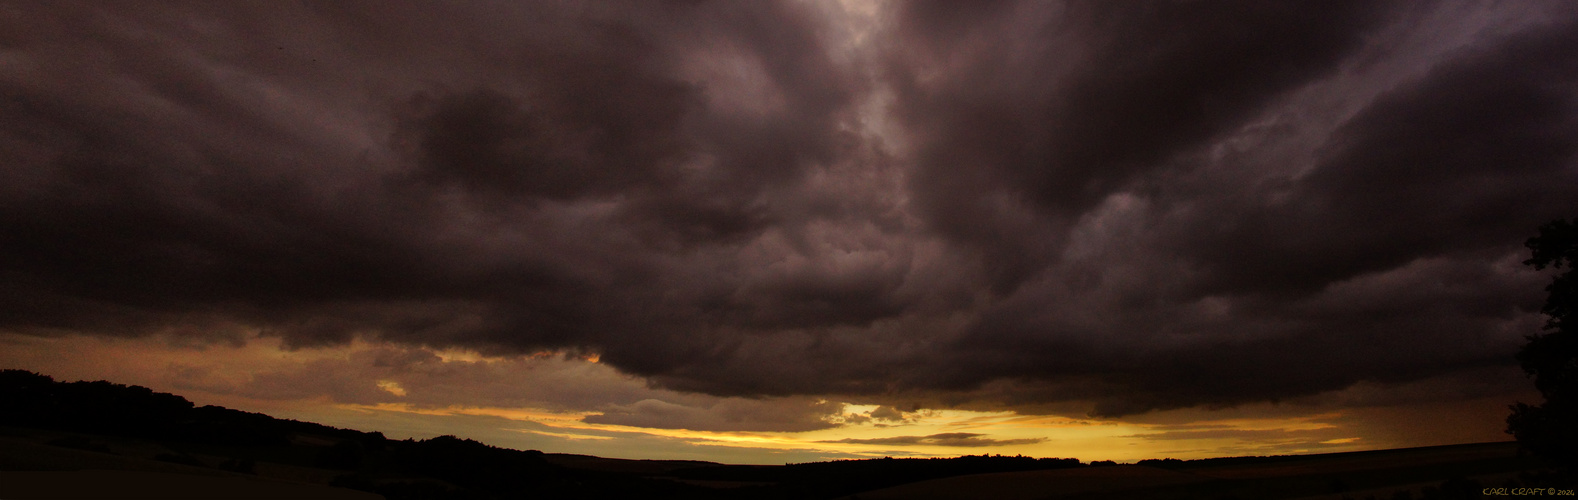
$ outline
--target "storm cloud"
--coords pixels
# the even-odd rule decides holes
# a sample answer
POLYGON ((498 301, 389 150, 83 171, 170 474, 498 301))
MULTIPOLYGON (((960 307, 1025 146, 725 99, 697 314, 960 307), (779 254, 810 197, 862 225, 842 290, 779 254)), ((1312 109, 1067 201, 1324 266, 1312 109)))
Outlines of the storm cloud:
MULTIPOLYGON (((276 337, 295 348, 367 341, 394 353, 457 347, 505 357, 556 351, 588 356, 667 392, 663 401, 634 389, 602 408, 602 423, 690 429, 817 429, 839 410, 817 398, 854 397, 886 406, 869 418, 903 419, 896 407, 1034 408, 1075 402, 1102 416, 1302 398, 1365 384, 1403 384, 1507 367, 1523 336, 1537 331, 1542 274, 1523 268, 1523 242, 1541 222, 1574 215, 1578 186, 1578 10, 1564 3, 950 2, 564 3, 24 4, 0 7, 0 331, 29 335, 170 336, 206 343, 276 337)), ((327 364, 259 380, 254 390, 290 390, 292 377, 361 380, 327 364)), ((873 444, 996 445, 1009 443, 969 434, 941 434, 873 444)), ((324 389, 349 402, 393 400, 365 385, 324 389)), ((438 361, 362 359, 386 377, 438 361)), ((507 387, 488 386, 487 401, 512 401, 507 387)), ((444 379, 446 385, 487 378, 481 372, 444 379)))

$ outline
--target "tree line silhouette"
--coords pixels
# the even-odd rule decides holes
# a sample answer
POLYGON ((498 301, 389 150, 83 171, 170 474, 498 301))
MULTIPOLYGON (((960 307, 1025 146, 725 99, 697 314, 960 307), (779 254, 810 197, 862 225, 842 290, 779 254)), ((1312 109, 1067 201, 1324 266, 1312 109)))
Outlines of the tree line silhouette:
POLYGON ((1517 354, 1517 359, 1545 400, 1542 405, 1514 404, 1507 420, 1507 432, 1514 435, 1523 448, 1565 469, 1569 476, 1578 478, 1578 316, 1578 272, 1578 220, 1557 219, 1540 227, 1538 235, 1525 241, 1533 256, 1522 263, 1538 270, 1549 268, 1566 270, 1556 275, 1545 289, 1549 295, 1540 311, 1549 317, 1543 332, 1530 335, 1527 343, 1517 354))

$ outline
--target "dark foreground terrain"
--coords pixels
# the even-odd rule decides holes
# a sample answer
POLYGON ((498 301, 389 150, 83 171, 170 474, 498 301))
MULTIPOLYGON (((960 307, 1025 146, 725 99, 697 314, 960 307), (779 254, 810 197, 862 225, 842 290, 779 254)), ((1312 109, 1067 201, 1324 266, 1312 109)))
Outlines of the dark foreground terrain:
POLYGON ((977 455, 943 459, 873 459, 770 466, 731 465, 694 461, 627 460, 505 449, 451 436, 422 440, 389 440, 379 433, 343 429, 211 406, 197 407, 180 396, 101 381, 64 383, 29 371, 0 370, 0 498, 184 498, 489 499, 497 498, 870 499, 1355 498, 1479 498, 1484 488, 1555 487, 1571 491, 1576 485, 1545 471, 1539 460, 1521 455, 1513 442, 1304 456, 1145 461, 1137 465, 1084 464, 1077 460, 977 455))

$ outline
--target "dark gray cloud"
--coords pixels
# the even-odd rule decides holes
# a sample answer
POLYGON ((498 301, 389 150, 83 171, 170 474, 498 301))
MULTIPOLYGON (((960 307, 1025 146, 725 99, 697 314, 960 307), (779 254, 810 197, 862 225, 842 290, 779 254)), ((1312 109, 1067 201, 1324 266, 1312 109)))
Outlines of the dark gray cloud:
POLYGON ((835 443, 885 445, 922 445, 956 447, 979 447, 1033 444, 1044 441, 1044 438, 1002 439, 993 439, 977 433, 941 433, 924 436, 899 436, 895 437, 862 439, 852 438, 822 442, 835 443))
POLYGON ((896 80, 905 104, 898 112, 924 143, 916 152, 915 195, 932 228, 964 243, 980 246, 991 263, 994 290, 1009 291, 1049 262, 1060 245, 1056 234, 1075 215, 1094 206, 1176 155, 1241 125, 1280 94, 1335 70, 1391 9, 1374 2, 1341 2, 1316 7, 1291 3, 1241 2, 1113 4, 1098 2, 1005 5, 985 13, 953 15, 945 2, 905 3, 900 16, 901 43, 922 47, 896 80), (1011 212, 1028 209, 1038 221, 1026 223, 1011 212), (930 78, 940 68, 958 68, 930 78))
MULTIPOLYGON (((1221 406, 1336 390, 1362 380, 1396 382, 1421 376, 1502 364, 1520 339, 1507 333, 1528 329, 1540 282, 1517 268, 1517 245, 1540 220, 1561 216, 1574 194, 1573 94, 1568 88, 1574 40, 1565 21, 1482 43, 1452 54, 1429 71, 1370 97, 1319 139, 1308 170, 1286 172, 1301 156, 1233 155, 1235 149, 1302 140, 1292 131, 1259 131, 1260 123, 1217 140, 1200 134, 1199 127, 1176 131, 1189 144, 1143 162, 1156 172, 1100 193, 1106 197, 1063 230, 1054 223, 1030 235, 1044 241, 1067 238, 1054 257, 1033 259, 1040 268, 1014 275, 1028 285, 987 311, 950 354, 948 379, 984 381, 999 377, 1094 381, 1081 395, 1097 401, 1096 414, 1113 415, 1198 405, 1221 406)), ((1279 98, 1290 101, 1240 117, 1276 123, 1312 96, 1296 92, 1279 98)), ((1323 79, 1312 73, 1282 88, 1319 87, 1323 79)), ((1345 58, 1339 54, 1320 60, 1331 71, 1345 58)), ((1375 50, 1350 48, 1358 58, 1375 50)), ((1045 220, 1058 221, 1057 206, 1045 220)), ((1146 135, 1132 145, 1144 150, 1146 135)))
POLYGON ((1574 80, 1578 43, 1568 22, 1473 49, 1434 68, 1421 79, 1381 95, 1331 134, 1313 171, 1283 187, 1286 196, 1234 221, 1200 221, 1179 231, 1184 254, 1210 267, 1220 281, 1202 283, 1209 289, 1266 290, 1312 290, 1332 281, 1399 266, 1421 257, 1477 251, 1523 237, 1527 227, 1562 215, 1578 179, 1572 163, 1578 144, 1571 139, 1578 125, 1573 94, 1562 87, 1574 80))
MULTIPOLYGON (((963 9, 951 3, 886 3, 870 16, 829 3, 493 4, 430 6, 337 2, 298 4, 25 4, 0 10, 0 329, 34 334, 171 335, 230 342, 275 335, 296 346, 368 341, 517 355, 553 350, 600 354, 603 362, 662 388, 724 396, 856 397, 886 406, 866 417, 892 420, 917 404, 1028 408, 1079 401, 1103 416, 1304 397, 1363 384, 1395 384, 1506 367, 1521 337, 1536 328, 1541 276, 1519 266, 1522 238, 1578 200, 1575 11, 1565 4, 1205 3, 994 2, 963 9)), ((822 408, 778 419, 708 400, 639 399, 634 391, 598 418, 610 423, 738 430, 743 420, 802 430, 828 424, 822 408)), ((255 390, 287 389, 301 377, 364 379, 326 363, 261 381, 255 390)), ((348 381, 338 399, 382 402, 388 395, 348 381)), ((432 380, 433 387, 457 387, 489 375, 470 373, 432 380)), ((383 376, 438 363, 419 361, 374 370, 383 376)))

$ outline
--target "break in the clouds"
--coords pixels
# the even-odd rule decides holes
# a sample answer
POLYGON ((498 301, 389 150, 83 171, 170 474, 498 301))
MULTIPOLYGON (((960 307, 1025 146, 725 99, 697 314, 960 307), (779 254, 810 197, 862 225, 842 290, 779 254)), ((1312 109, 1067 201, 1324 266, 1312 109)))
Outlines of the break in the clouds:
MULTIPOLYGON (((360 380, 336 399, 374 402, 422 388, 366 385, 368 369, 391 376, 436 362, 396 357, 453 346, 505 357, 551 351, 590 356, 661 391, 599 401, 604 423, 694 429, 819 429, 841 410, 815 401, 838 395, 907 408, 943 405, 1028 408, 1077 403, 1102 416, 1285 400, 1370 384, 1403 384, 1507 366, 1522 337, 1537 330, 1541 275, 1521 267, 1522 242, 1539 223, 1578 211, 1578 12, 1566 3, 1037 2, 469 3, 31 4, 0 6, 0 328, 29 335, 167 336, 216 343, 275 336, 296 347, 362 341, 393 346, 351 377, 330 364, 257 378, 255 390, 298 391, 304 381, 360 380), (770 406, 713 396, 779 397, 770 406)), ((1006 444, 979 435, 943 434, 898 438, 948 446, 1006 444)), ((887 406, 849 419, 903 420, 903 412, 887 406)), ((523 387, 521 400, 571 400, 539 395, 523 387)))

